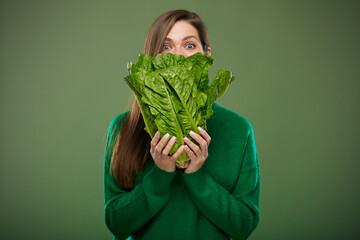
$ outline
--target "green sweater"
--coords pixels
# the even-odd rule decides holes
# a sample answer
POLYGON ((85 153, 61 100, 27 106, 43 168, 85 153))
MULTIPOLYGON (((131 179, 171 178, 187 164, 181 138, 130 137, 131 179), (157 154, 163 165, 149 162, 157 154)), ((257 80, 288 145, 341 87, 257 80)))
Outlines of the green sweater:
MULTIPOLYGON (((135 187, 130 191, 117 185, 109 173, 111 147, 106 147, 105 152, 104 179, 105 211, 105 223, 116 239, 183 240, 202 239, 212 240, 227 239, 247 239, 257 226, 259 221, 260 177, 258 157, 252 125, 246 118, 219 105, 215 102, 212 107, 214 113, 207 121, 207 132, 212 139, 208 149, 208 157, 203 165, 198 171, 187 174, 178 169, 174 172, 167 172, 157 167, 150 154, 144 171, 139 171, 135 181, 135 187)), ((115 117, 110 124, 107 141, 107 146, 111 138, 111 134, 114 129, 117 134, 129 111, 115 117)))

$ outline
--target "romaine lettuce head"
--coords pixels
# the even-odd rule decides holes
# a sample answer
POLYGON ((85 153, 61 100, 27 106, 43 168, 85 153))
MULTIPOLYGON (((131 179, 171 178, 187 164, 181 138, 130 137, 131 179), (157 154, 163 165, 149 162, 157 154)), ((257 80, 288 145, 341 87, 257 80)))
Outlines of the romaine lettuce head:
MULTIPOLYGON (((126 65, 130 74, 124 78, 126 82, 133 92, 139 105, 145 124, 145 130, 149 133, 152 139, 158 129, 161 136, 168 133, 172 136, 176 136, 176 141, 169 155, 173 155, 184 142, 183 137, 187 137, 196 144, 198 143, 190 137, 189 133, 191 130, 199 134, 198 126, 206 130, 206 120, 210 118, 213 113, 211 107, 214 101, 219 97, 224 94, 235 77, 231 72, 223 69, 219 70, 215 78, 210 86, 208 73, 213 63, 213 58, 201 52, 199 52, 186 58, 181 55, 177 55, 169 53, 163 53, 159 54, 155 57, 140 53, 136 65, 131 62, 126 65)), ((185 168, 189 165, 190 159, 184 150, 176 162, 176 166, 180 168, 185 168)))

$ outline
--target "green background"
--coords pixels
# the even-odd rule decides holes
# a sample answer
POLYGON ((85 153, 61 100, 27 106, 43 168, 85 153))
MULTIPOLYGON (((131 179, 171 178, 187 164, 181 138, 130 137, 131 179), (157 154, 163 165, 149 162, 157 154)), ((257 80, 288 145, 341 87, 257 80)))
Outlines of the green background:
POLYGON ((103 160, 107 131, 112 118, 127 109, 131 93, 123 78, 127 73, 126 62, 137 60, 137 55, 142 49, 147 31, 154 19, 165 11, 182 8, 197 12, 208 26, 213 57, 215 61, 210 73, 212 77, 221 67, 235 72, 236 78, 226 94, 216 101, 221 105, 238 113, 248 119, 253 126, 260 163, 262 183, 260 224, 249 239, 359 239, 359 158, 356 151, 360 145, 359 131, 360 29, 359 1, 183 1, 176 2, 155 0, 149 1, 9 1, 0 2, 0 46, 1 110, 0 215, 0 239, 112 239, 104 223, 103 210, 103 160))

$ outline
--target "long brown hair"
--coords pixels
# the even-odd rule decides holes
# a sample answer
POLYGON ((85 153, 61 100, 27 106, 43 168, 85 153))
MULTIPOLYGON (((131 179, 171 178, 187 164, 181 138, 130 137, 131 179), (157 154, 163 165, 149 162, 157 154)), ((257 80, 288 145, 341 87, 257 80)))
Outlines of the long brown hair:
MULTIPOLYGON (((114 175, 115 181, 121 186, 125 188, 133 188, 135 178, 139 169, 143 170, 149 155, 151 137, 144 129, 145 125, 143 119, 140 108, 136 99, 133 94, 133 102, 131 110, 127 116, 116 138, 114 149, 112 153, 110 169, 110 174, 114 175)), ((144 46, 143 53, 154 57, 162 51, 162 46, 168 33, 176 22, 181 20, 185 20, 197 29, 203 49, 205 53, 208 51, 209 43, 207 30, 204 23, 197 14, 186 10, 174 10, 165 13, 158 17, 151 26, 147 35, 144 46)))

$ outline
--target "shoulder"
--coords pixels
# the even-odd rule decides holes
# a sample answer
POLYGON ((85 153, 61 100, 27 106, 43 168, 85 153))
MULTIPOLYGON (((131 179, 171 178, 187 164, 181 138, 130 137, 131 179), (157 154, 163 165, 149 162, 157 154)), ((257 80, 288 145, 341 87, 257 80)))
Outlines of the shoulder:
POLYGON ((208 121, 213 123, 212 126, 215 126, 224 130, 225 131, 229 130, 244 133, 246 133, 247 136, 253 132, 253 128, 249 120, 237 113, 222 106, 215 102, 214 102, 212 106, 212 107, 214 113, 213 114, 208 121))
POLYGON ((112 129, 120 129, 125 120, 130 112, 131 111, 127 111, 122 113, 121 113, 115 116, 111 121, 109 129, 111 130, 112 129))
POLYGON ((104 155, 108 158, 112 158, 110 157, 112 156, 107 154, 111 154, 112 150, 110 151, 106 150, 110 147, 113 148, 113 145, 115 141, 116 137, 116 136, 125 120, 128 115, 130 111, 128 111, 117 115, 116 116, 112 118, 108 131, 105 151, 107 155, 104 155))
POLYGON ((116 135, 117 132, 120 131, 122 125, 130 112, 131 111, 127 111, 119 114, 112 118, 110 125, 108 129, 108 140, 116 135))
POLYGON ((113 118, 111 122, 111 126, 116 127, 121 127, 121 126, 127 117, 130 112, 131 111, 128 111, 121 113, 117 115, 113 118))

